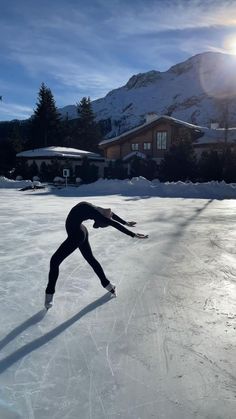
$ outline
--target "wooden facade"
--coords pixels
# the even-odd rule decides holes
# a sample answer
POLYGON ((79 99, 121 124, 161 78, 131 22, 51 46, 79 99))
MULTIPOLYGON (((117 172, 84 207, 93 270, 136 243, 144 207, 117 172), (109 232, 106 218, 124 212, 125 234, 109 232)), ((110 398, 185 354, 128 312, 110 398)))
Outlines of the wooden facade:
POLYGON ((172 144, 180 139, 187 138, 194 142, 202 133, 199 127, 167 116, 162 116, 154 119, 117 137, 102 141, 99 145, 104 152, 105 158, 110 160, 123 159, 127 157, 131 153, 142 153, 147 157, 151 157, 159 163, 164 157, 164 155, 169 149, 172 144))

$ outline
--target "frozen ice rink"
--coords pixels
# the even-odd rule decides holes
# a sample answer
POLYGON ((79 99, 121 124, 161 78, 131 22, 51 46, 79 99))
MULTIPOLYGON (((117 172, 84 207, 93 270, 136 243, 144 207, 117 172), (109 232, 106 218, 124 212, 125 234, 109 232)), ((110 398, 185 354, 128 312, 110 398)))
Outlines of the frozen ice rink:
POLYGON ((15 189, 0 189, 0 255, 1 261, 0 300, 0 419, 235 419, 236 403, 236 200, 145 197, 114 195, 76 197, 72 194, 54 195, 48 191, 20 192, 15 189), (62 263, 53 308, 46 312, 43 306, 50 257, 65 237, 64 224, 68 211, 82 199, 100 206, 110 207, 125 220, 138 222, 134 231, 150 234, 148 240, 133 239, 112 228, 93 230, 91 221, 86 222, 90 235, 90 243, 95 255, 102 265, 109 279, 117 285, 118 298, 110 298, 89 266, 77 251, 62 263))

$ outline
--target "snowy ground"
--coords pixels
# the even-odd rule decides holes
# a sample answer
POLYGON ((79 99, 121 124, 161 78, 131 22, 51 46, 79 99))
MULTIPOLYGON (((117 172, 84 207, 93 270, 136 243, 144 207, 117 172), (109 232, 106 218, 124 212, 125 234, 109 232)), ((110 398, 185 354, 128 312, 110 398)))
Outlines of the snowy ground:
POLYGON ((0 189, 0 255, 1 259, 0 302, 1 327, 0 336, 0 419, 9 419, 216 419, 235 419, 236 405, 236 367, 235 363, 236 325, 235 299, 236 295, 236 200, 167 198, 148 196, 142 197, 115 195, 80 197, 73 196, 73 192, 53 194, 49 191, 21 192, 14 189, 0 189), (148 240, 133 239, 111 228, 94 230, 91 222, 87 222, 93 251, 103 266, 108 278, 118 285, 118 299, 110 298, 101 287, 99 281, 77 251, 61 265, 54 307, 46 313, 42 306, 50 256, 65 237, 64 222, 68 211, 80 199, 114 209, 122 218, 138 221, 136 231, 150 235, 148 240))

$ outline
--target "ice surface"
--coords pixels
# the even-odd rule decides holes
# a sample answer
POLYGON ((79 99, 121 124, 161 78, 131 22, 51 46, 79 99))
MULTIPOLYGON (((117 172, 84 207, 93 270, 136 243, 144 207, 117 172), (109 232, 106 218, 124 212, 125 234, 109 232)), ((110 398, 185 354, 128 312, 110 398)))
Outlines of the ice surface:
POLYGON ((236 320, 235 300, 236 294, 235 230, 236 216, 234 199, 217 199, 220 187, 226 193, 228 185, 206 185, 193 196, 194 185, 169 184, 170 195, 178 196, 185 189, 185 198, 168 198, 163 192, 163 197, 153 196, 153 185, 148 196, 145 179, 135 195, 133 185, 128 185, 119 196, 117 183, 113 182, 115 192, 111 195, 98 194, 88 184, 88 191, 78 188, 21 192, 16 189, 0 189, 0 256, 1 260, 0 299, 1 328, 0 335, 0 419, 152 419, 235 419, 236 403, 236 368, 235 364, 236 320), (54 306, 47 312, 43 309, 44 295, 50 257, 65 236, 64 223, 68 210, 80 200, 86 200, 100 206, 111 208, 124 219, 138 221, 134 231, 150 234, 148 240, 133 239, 112 228, 94 230, 90 221, 86 222, 90 236, 91 247, 110 280, 117 284, 118 298, 112 299, 104 291, 94 273, 77 251, 61 265, 54 306))

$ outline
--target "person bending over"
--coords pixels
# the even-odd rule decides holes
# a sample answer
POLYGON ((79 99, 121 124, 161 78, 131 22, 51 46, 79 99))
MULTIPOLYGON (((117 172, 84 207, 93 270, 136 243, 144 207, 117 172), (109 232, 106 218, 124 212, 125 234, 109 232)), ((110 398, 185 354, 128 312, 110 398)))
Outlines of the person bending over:
POLYGON ((141 239, 147 238, 149 236, 142 234, 133 232, 127 229, 124 225, 131 227, 135 226, 136 222, 133 221, 127 222, 122 219, 109 209, 98 207, 87 202, 80 202, 72 208, 67 217, 65 225, 67 234, 67 238, 58 248, 51 258, 48 282, 45 293, 45 308, 47 309, 52 306, 56 283, 59 275, 59 266, 68 256, 78 248, 85 259, 90 265, 99 278, 103 287, 114 295, 115 295, 115 285, 111 284, 107 278, 99 262, 97 261, 92 252, 89 241, 87 228, 83 224, 83 222, 89 219, 94 220, 93 228, 102 228, 112 226, 127 235, 141 239))

